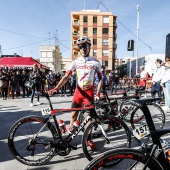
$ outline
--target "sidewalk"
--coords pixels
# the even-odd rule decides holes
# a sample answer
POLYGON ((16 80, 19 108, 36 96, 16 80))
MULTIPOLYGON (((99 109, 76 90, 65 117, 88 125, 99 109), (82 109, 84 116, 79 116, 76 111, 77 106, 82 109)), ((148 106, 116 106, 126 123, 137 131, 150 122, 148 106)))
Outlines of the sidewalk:
MULTIPOLYGON (((8 146, 8 133, 10 129, 14 122, 18 120, 19 118, 30 115, 37 115, 41 116, 41 109, 49 107, 47 101, 44 97, 40 97, 40 102, 43 104, 39 105, 36 105, 36 97, 34 100, 35 105, 34 107, 30 107, 30 98, 24 98, 20 97, 19 99, 13 99, 3 100, 0 98, 1 102, 0 103, 0 118, 1 122, 0 133, 0 170, 10 170, 8 169, 17 170, 28 170, 26 169, 38 170, 83 170, 89 162, 86 157, 85 158, 82 148, 81 143, 82 131, 74 140, 74 142, 77 143, 78 149, 76 150, 72 150, 70 154, 64 157, 58 156, 58 155, 53 158, 50 162, 45 165, 36 167, 34 166, 29 166, 22 164, 16 160, 15 159, 10 152, 8 146)), ((72 96, 64 97, 58 97, 58 95, 51 97, 52 105, 53 103, 54 108, 70 108, 71 106, 72 96)), ((65 122, 68 129, 71 116, 70 112, 66 112, 68 113, 61 113, 57 115, 57 119, 63 119, 65 122)), ((166 126, 167 128, 170 124, 170 114, 166 115, 166 122, 167 120, 166 126)))
MULTIPOLYGON (((0 118, 1 122, 0 135, 0 170, 10 170, 8 169, 17 170, 37 169, 46 170, 82 170, 89 162, 85 156, 84 156, 81 145, 81 141, 82 133, 79 134, 74 140, 74 142, 78 144, 78 149, 76 150, 72 150, 70 154, 64 157, 58 156, 58 155, 53 158, 48 164, 41 166, 36 167, 32 166, 29 166, 22 164, 16 160, 14 158, 10 152, 8 146, 7 137, 8 139, 8 133, 12 124, 20 118, 25 116, 32 115, 37 115, 41 116, 41 108, 46 108, 48 107, 47 100, 43 97, 41 97, 40 100, 42 104, 42 105, 35 105, 34 107, 30 107, 30 98, 26 98, 14 99, 2 100, 1 98, 0 107, 0 118)), ((72 96, 68 97, 55 97, 55 96, 51 98, 54 108, 58 107, 59 108, 67 108, 71 107, 71 104, 72 96)), ((57 116, 57 120, 62 119, 66 122, 68 128, 71 116, 70 112, 62 114, 62 113, 57 116)), ((35 97, 34 102, 36 104, 36 99, 35 97)))

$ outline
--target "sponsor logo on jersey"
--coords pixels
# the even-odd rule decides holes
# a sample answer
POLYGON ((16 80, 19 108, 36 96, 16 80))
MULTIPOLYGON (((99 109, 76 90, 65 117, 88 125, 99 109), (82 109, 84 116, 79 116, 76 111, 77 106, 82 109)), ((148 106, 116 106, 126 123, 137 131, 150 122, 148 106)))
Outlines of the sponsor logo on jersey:
POLYGON ((77 65, 76 64, 76 69, 86 69, 90 70, 94 68, 93 67, 92 65, 86 66, 88 65, 81 65, 83 66, 77 65))

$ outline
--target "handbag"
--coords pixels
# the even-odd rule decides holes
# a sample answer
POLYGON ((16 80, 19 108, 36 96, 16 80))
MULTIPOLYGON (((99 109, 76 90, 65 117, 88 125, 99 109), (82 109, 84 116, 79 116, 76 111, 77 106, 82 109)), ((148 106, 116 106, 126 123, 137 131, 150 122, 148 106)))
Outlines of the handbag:
POLYGON ((8 82, 4 80, 0 80, 0 88, 7 88, 8 86, 8 82))
POLYGON ((34 84, 34 82, 32 81, 26 81, 24 85, 28 88, 32 88, 34 84))

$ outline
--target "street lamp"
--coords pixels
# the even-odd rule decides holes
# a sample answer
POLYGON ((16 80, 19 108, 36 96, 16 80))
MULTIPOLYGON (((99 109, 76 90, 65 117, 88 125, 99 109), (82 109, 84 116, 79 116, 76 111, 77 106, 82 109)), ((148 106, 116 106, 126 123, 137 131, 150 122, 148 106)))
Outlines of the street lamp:
POLYGON ((137 13, 138 11, 137 20, 137 40, 136 47, 137 45, 136 50, 136 74, 137 76, 138 68, 138 49, 139 35, 139 17, 140 11, 140 7, 141 6, 137 5, 137 13))

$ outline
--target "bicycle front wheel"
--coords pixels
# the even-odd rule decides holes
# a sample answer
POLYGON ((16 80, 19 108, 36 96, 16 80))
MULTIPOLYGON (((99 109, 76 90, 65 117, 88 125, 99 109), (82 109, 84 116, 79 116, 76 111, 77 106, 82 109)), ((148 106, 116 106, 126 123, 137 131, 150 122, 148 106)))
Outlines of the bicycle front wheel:
POLYGON ((88 160, 90 160, 90 161, 95 157, 99 155, 104 152, 114 148, 124 148, 131 147, 131 134, 129 129, 125 123, 120 119, 116 117, 113 118, 104 120, 101 121, 101 125, 96 122, 97 121, 92 121, 87 127, 84 133, 82 140, 82 145, 84 153, 88 160), (88 140, 93 141, 94 145, 96 146, 96 150, 94 150, 89 146, 88 145, 88 140), (106 137, 105 139, 104 133, 106 133, 106 137))
POLYGON ((52 159, 55 153, 55 148, 51 148, 51 143, 54 142, 57 135, 56 133, 57 133, 54 127, 50 122, 46 123, 45 119, 41 117, 35 116, 28 116, 22 118, 15 123, 14 124, 11 128, 9 132, 8 141, 8 145, 11 152, 16 159, 20 162, 27 165, 32 166, 36 166, 41 165, 47 162, 52 159))
MULTIPOLYGON (((132 149, 128 149, 124 148, 126 149, 114 149, 104 153, 92 160, 87 167, 83 170, 107 170, 105 169, 110 170, 142 170, 146 163, 148 159, 142 152, 132 149), (105 168, 105 165, 109 163, 109 162, 116 161, 117 159, 121 160, 118 165, 113 166, 110 168, 105 168)), ((153 157, 154 158, 151 158, 147 165, 146 170, 163 170, 163 169, 159 162, 153 157)))

